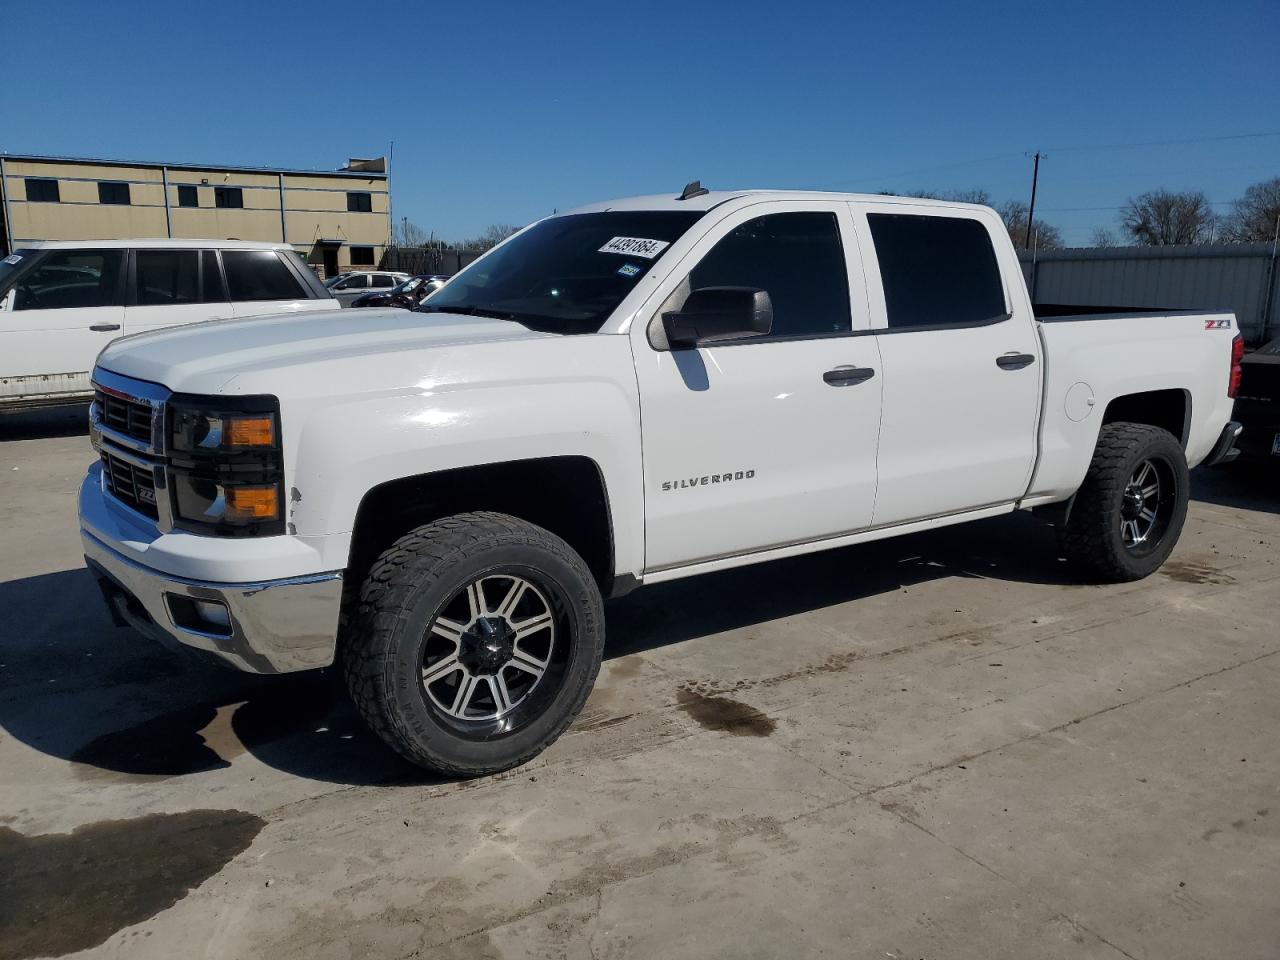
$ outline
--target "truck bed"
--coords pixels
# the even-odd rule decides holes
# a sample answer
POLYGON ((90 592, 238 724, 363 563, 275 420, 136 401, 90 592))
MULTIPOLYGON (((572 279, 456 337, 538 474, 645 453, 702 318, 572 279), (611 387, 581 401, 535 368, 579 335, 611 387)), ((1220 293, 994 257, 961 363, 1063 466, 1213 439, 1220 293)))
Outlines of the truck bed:
POLYGON ((1155 314, 1170 315, 1193 313, 1204 313, 1204 311, 1181 308, 1141 307, 1114 305, 1092 305, 1041 303, 1033 303, 1033 312, 1037 319, 1046 322, 1095 319, 1104 319, 1155 314))

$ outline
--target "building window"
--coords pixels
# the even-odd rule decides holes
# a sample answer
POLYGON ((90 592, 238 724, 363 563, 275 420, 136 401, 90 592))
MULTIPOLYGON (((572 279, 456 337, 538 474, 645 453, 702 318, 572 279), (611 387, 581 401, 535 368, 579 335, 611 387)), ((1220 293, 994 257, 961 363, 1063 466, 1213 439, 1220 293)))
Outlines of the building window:
POLYGON ((179 207, 199 207, 197 187, 193 185, 179 185, 177 188, 178 202, 179 207))
POLYGON ((366 192, 347 192, 347 208, 348 212, 372 212, 371 194, 366 192))
POLYGON ((98 182, 99 203, 110 205, 131 205, 130 190, 130 184, 123 182, 98 182))
POLYGON ((374 249, 370 246, 352 246, 350 249, 351 264, 354 266, 372 266, 374 263, 374 249))
POLYGON ((33 202, 48 202, 55 203, 60 202, 59 185, 58 180, 50 179, 25 178, 26 200, 33 202))
POLYGON ((243 192, 241 188, 223 187, 215 187, 214 192, 216 208, 243 208, 243 192))

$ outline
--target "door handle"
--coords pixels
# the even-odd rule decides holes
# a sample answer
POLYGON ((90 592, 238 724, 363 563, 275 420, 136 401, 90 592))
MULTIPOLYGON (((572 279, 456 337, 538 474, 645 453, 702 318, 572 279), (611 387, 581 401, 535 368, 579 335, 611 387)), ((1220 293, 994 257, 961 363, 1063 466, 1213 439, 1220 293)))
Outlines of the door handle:
POLYGON ((121 329, 121 325, 117 323, 99 323, 90 325, 89 329, 92 331, 101 332, 113 331, 121 329))
POLYGON ((823 373, 823 380, 830 385, 837 386, 853 385, 867 381, 875 375, 875 370, 870 368, 863 368, 851 367, 838 367, 823 373))
POLYGON ((1021 369, 1031 364, 1035 361, 1034 355, 1024 353, 1012 352, 1000 356, 996 358, 996 363, 1001 369, 1012 370, 1021 369))

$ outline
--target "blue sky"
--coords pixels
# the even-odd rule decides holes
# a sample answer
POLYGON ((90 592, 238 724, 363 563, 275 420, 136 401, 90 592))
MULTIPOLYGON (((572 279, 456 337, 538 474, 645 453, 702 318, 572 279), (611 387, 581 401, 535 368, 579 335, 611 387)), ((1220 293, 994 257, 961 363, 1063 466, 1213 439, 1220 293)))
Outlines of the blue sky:
POLYGON ((639 193, 675 191, 694 177, 713 187, 793 187, 867 191, 984 188, 998 201, 1027 195, 1031 150, 1045 150, 1038 209, 1075 244, 1115 217, 1109 208, 1148 188, 1203 189, 1220 211, 1250 183, 1280 175, 1280 136, 1166 145, 1165 141, 1280 132, 1273 74, 1280 44, 1280 4, 1273 0, 1206 2, 820 3, 739 1, 722 3, 281 3, 226 0, 214 5, 63 0, 53 5, 0 0, 5 46, 6 95, 0 99, 0 151, 332 169, 349 156, 381 154, 395 141, 394 211, 449 239, 475 233, 491 222, 521 223, 580 203, 639 193), (1160 146, 1110 147, 1154 140, 1160 146))

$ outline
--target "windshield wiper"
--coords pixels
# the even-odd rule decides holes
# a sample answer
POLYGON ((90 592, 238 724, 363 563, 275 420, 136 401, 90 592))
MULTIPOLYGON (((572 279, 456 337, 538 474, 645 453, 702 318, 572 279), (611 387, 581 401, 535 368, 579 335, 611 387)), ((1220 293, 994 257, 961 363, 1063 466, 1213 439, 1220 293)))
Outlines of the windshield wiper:
POLYGON ((428 313, 433 312, 450 313, 481 317, 485 317, 514 322, 519 322, 516 318, 516 314, 474 305, 442 305, 426 304, 418 308, 420 312, 428 313))

